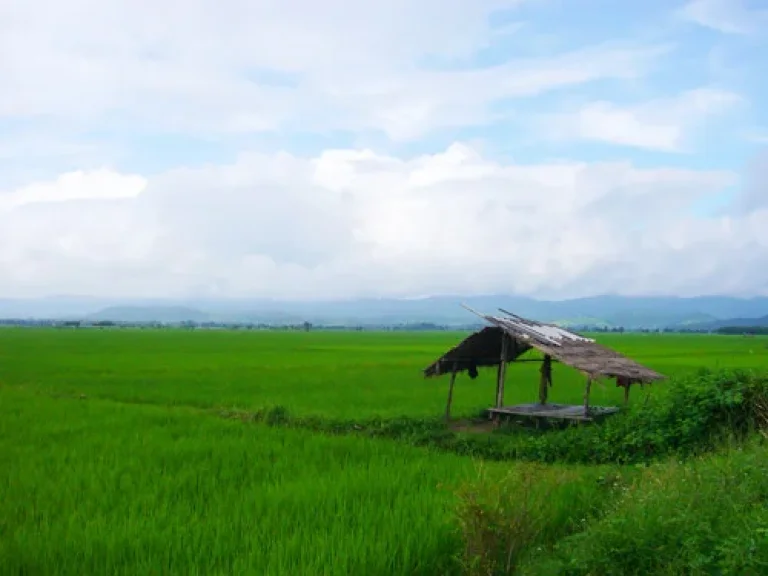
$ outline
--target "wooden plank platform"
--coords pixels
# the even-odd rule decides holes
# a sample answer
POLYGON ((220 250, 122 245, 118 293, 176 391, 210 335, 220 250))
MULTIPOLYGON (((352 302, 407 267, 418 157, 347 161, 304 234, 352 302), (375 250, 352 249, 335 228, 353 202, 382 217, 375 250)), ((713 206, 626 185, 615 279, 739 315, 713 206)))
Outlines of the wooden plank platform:
POLYGON ((529 403, 503 407, 499 408, 489 408, 488 413, 492 416, 519 416, 537 418, 547 418, 571 420, 588 422, 600 417, 613 414, 619 411, 619 407, 612 407, 590 406, 589 411, 589 415, 585 415, 583 405, 550 404, 529 403))

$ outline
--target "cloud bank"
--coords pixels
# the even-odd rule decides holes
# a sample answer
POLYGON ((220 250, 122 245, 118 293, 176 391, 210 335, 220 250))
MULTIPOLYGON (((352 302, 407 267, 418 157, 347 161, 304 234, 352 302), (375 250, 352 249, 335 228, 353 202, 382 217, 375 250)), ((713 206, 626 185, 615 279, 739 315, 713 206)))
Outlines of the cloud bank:
POLYGON ((331 150, 311 159, 282 154, 243 154, 232 164, 170 171, 148 179, 111 172, 73 173, 46 184, 3 195, 14 200, 0 206, 0 272, 20 294, 44 294, 51 284, 60 292, 136 296, 168 295, 279 296, 294 298, 395 295, 406 296, 449 291, 471 293, 498 291, 558 295, 613 291, 628 293, 699 293, 704 285, 709 292, 743 292, 763 281, 768 258, 768 207, 753 200, 745 214, 714 217, 685 216, 693 205, 734 184, 737 176, 726 171, 639 168, 625 162, 514 164, 489 161, 471 146, 456 143, 440 153, 401 159, 364 150, 331 150))
POLYGON ((560 297, 599 294, 768 294, 768 191, 764 185, 768 157, 760 149, 767 120, 761 84, 751 81, 764 53, 765 10, 746 1, 695 0, 675 6, 618 4, 600 19, 595 10, 536 0, 310 1, 160 1, 30 0, 3 4, 0 13, 0 297, 69 294, 136 297, 238 296, 304 299, 498 292, 560 297))

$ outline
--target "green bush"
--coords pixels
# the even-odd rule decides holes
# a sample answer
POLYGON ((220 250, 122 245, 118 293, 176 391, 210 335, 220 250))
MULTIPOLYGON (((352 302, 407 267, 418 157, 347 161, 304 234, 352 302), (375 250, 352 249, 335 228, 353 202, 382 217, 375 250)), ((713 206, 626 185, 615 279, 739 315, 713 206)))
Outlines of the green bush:
POLYGON ((690 376, 669 381, 667 394, 654 401, 643 404, 625 413, 608 418, 602 424, 578 427, 528 438, 512 448, 517 457, 550 462, 611 463, 635 463, 648 461, 667 454, 692 455, 711 449, 726 437, 742 437, 765 424, 765 407, 768 396, 768 375, 744 371, 716 371, 702 370, 690 376))
POLYGON ((755 575, 768 573, 768 486, 765 481, 768 470, 768 454, 764 447, 755 445, 684 462, 670 461, 649 466, 599 518, 593 518, 582 531, 562 539, 550 550, 531 559, 521 573, 535 575, 558 574, 568 576, 599 574, 643 575, 650 574, 684 574, 755 575))

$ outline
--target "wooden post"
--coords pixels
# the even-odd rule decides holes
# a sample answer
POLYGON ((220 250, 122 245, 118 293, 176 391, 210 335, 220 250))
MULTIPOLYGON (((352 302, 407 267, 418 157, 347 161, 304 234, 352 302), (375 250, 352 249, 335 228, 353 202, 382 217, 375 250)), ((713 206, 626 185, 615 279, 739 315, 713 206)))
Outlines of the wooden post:
POLYGON ((543 405, 546 404, 548 395, 548 387, 551 386, 551 356, 545 355, 540 371, 541 374, 539 392, 539 403, 543 405))
POLYGON ((502 336, 500 360, 497 375, 496 403, 496 407, 500 409, 503 405, 504 395, 504 383, 506 368, 506 362, 508 350, 508 342, 509 338, 505 332, 502 332, 502 336))
POLYGON ((454 386, 456 378, 458 365, 457 363, 454 363, 450 378, 449 390, 448 395, 446 409, 445 417, 446 421, 450 421, 451 408, 454 386))
MULTIPOLYGON (((496 370, 496 401, 494 405, 498 408, 502 404, 499 404, 499 398, 501 395, 501 381, 504 377, 503 370, 504 372, 504 361, 500 359, 498 368, 496 370)), ((504 344, 502 344, 502 357, 504 353, 504 344)), ((504 336, 501 337, 504 338, 504 336)))
POLYGON ((586 386, 584 397, 584 416, 587 417, 589 416, 589 397, 591 389, 592 381, 592 377, 588 375, 586 386))
POLYGON ((624 405, 627 406, 629 401, 630 392, 630 388, 632 383, 632 379, 626 379, 624 385, 624 405))

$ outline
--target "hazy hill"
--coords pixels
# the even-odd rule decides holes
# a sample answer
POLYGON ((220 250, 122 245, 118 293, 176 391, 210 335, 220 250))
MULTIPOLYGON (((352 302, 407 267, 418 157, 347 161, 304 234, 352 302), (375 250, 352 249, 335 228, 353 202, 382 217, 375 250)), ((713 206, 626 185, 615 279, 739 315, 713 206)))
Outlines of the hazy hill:
POLYGON ((180 306, 154 307, 122 306, 124 307, 109 307, 92 314, 86 315, 85 320, 94 321, 139 322, 159 322, 176 323, 186 321, 202 322, 209 321, 209 315, 199 310, 180 306))
POLYGON ((317 324, 394 324, 428 322, 450 325, 464 325, 473 321, 473 316, 459 305, 463 302, 481 312, 494 313, 501 307, 520 315, 546 321, 573 325, 584 324, 631 328, 696 327, 736 318, 753 323, 754 319, 768 316, 768 298, 699 297, 695 298, 600 296, 559 301, 544 301, 521 296, 490 295, 469 297, 453 296, 440 296, 418 299, 355 299, 340 301, 297 302, 260 299, 112 300, 101 298, 75 297, 56 297, 41 299, 0 299, 0 318, 64 318, 98 320, 148 321, 178 322, 183 320, 283 324, 307 321, 317 324))
POLYGON ((704 323, 693 325, 692 328, 708 330, 716 330, 728 327, 742 327, 746 328, 757 327, 768 327, 768 315, 757 318, 738 318, 722 319, 704 323))

